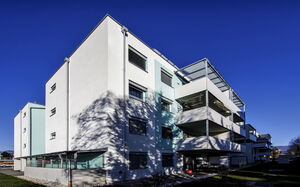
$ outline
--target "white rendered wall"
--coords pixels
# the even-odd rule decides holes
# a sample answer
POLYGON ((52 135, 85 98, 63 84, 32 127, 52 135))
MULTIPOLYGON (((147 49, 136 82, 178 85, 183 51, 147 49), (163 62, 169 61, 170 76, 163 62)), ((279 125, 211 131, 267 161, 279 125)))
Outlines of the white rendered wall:
POLYGON ((100 125, 97 121, 86 118, 88 114, 84 114, 83 112, 89 112, 89 115, 93 116, 98 115, 101 109, 96 111, 91 108, 87 111, 88 107, 93 107, 93 103, 104 93, 107 91, 107 62, 108 58, 107 56, 108 50, 107 46, 108 41, 107 32, 107 19, 104 19, 103 21, 72 55, 70 58, 69 69, 69 93, 70 91, 69 100, 70 127, 69 131, 70 135, 70 150, 83 149, 96 149, 106 147, 107 138, 94 137, 93 142, 89 138, 88 134, 94 132, 100 125), (85 131, 85 135, 81 134, 85 131))
POLYGON ((22 113, 21 120, 21 127, 20 131, 21 135, 21 156, 29 156, 30 148, 30 111, 27 103, 24 108, 22 110, 21 115, 22 113), (24 133, 24 128, 26 128, 26 130, 24 133), (25 147, 24 148, 24 143, 27 146, 25 147), (26 116, 24 116, 24 113, 26 113, 26 116))
POLYGON ((65 151, 67 150, 67 72, 68 64, 64 63, 60 68, 51 78, 46 84, 45 89, 46 97, 45 124, 45 139, 46 153, 65 151), (51 133, 56 131, 56 138, 51 140, 51 133), (51 116, 51 110, 55 107, 57 113, 51 116), (51 94, 51 87, 56 83, 56 88, 51 94))
POLYGON ((21 156, 21 147, 22 149, 21 140, 21 124, 20 120, 21 116, 21 113, 19 112, 14 119, 14 157, 17 158, 21 156))

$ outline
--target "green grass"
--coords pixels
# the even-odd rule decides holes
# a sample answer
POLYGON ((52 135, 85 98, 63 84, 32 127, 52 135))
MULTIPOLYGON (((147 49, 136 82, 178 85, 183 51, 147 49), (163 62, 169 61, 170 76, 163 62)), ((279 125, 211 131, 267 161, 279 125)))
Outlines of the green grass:
POLYGON ((11 176, 3 174, 0 173, 0 187, 42 187, 42 185, 40 185, 30 182, 24 180, 11 176))
POLYGON ((273 185, 274 186, 300 186, 300 174, 298 166, 290 165, 280 165, 272 163, 267 163, 269 164, 265 164, 259 165, 254 167, 236 171, 225 174, 212 177, 193 182, 180 185, 178 185, 183 187, 194 186, 222 186, 229 187, 234 186, 232 187, 239 186, 246 186, 250 183, 256 183, 265 186, 273 185))

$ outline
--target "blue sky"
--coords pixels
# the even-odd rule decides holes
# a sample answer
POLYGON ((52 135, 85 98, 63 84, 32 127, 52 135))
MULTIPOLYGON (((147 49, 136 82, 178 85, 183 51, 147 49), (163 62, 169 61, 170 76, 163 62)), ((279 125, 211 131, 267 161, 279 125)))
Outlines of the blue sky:
POLYGON ((300 115, 299 106, 300 78, 299 74, 300 64, 300 3, 295 1, 213 1, 140 1, 74 1, 0 1, 0 79, 1 89, 0 96, 1 100, 0 115, 0 150, 13 149, 13 118, 28 101, 45 104, 44 91, 45 83, 63 62, 64 57, 69 56, 72 52, 101 19, 108 13, 127 27, 140 38, 152 47, 157 49, 178 66, 182 67, 203 58, 207 57, 228 82, 236 91, 246 104, 247 122, 256 127, 259 132, 272 134, 274 145, 285 145, 293 138, 300 135, 300 125, 298 119, 300 115))

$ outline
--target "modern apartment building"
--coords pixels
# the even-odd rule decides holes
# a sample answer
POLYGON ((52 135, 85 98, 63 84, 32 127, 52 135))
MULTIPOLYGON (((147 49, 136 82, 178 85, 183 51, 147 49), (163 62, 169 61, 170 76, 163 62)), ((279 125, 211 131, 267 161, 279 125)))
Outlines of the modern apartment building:
POLYGON ((260 134, 257 139, 257 142, 253 145, 255 152, 255 160, 258 161, 270 161, 271 152, 272 148, 272 138, 270 134, 260 134))
MULTIPOLYGON (((233 163, 245 162, 246 142, 251 138, 245 129, 245 104, 235 92, 207 59, 203 59, 180 69, 157 50, 150 47, 138 38, 125 27, 111 17, 107 15, 69 57, 65 59, 64 63, 46 83, 45 140, 45 149, 43 153, 22 155, 28 162, 24 174, 42 178, 66 183, 67 179, 60 176, 64 174, 70 160, 70 166, 77 175, 91 174, 96 177, 100 173, 102 180, 97 182, 111 183, 115 181, 131 180, 150 176, 156 173, 176 173, 189 169, 196 170, 199 166, 204 164, 229 166, 233 163)), ((15 130, 15 136, 21 132, 15 130)), ((87 180, 92 181, 84 177, 81 181, 87 180)))
POLYGON ((14 119, 14 170, 20 170, 24 171, 26 165, 26 161, 24 157, 41 154, 45 153, 45 106, 39 104, 33 103, 27 103, 19 112, 14 119))

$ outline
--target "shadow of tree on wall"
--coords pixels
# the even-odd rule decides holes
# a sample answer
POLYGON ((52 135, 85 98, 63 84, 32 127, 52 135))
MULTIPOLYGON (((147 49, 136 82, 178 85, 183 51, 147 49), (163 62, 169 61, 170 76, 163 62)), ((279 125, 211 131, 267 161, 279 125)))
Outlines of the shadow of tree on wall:
POLYGON ((156 107, 160 107, 160 103, 156 102, 154 92, 149 92, 146 103, 137 100, 126 97, 126 98, 117 96, 112 91, 108 91, 104 93, 90 105, 87 107, 80 113, 71 117, 72 125, 75 123, 76 132, 71 138, 71 150, 86 150, 108 148, 108 150, 104 155, 104 162, 108 177, 109 177, 116 181, 120 180, 140 178, 142 176, 150 176, 155 173, 161 158, 158 153, 155 138, 161 134, 157 134, 155 124, 156 115, 160 110, 156 107), (148 152, 147 169, 129 170, 129 150, 135 152, 148 152), (135 117, 145 119, 147 120, 147 135, 143 136, 130 134, 128 120, 131 117, 135 117), (126 110, 123 109, 125 105, 126 110))

